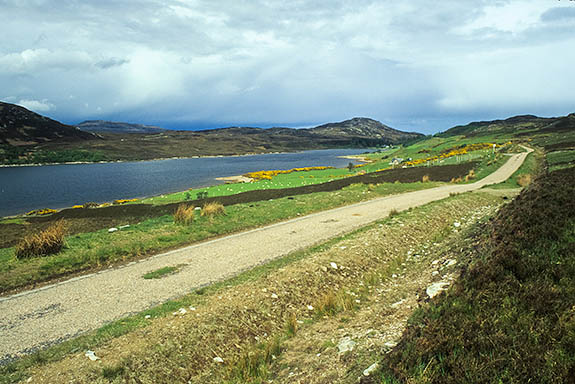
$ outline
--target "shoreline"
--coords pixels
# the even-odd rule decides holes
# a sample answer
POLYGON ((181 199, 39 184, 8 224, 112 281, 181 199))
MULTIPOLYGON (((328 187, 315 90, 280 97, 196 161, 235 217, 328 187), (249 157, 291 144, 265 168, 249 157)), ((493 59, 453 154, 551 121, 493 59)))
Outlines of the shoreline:
POLYGON ((342 156, 338 156, 338 158, 355 160, 358 161, 365 163, 372 163, 376 161, 361 155, 344 155, 342 156))
MULTIPOLYGON (((35 167, 44 166, 65 165, 102 164, 125 163, 131 163, 153 161, 174 160, 189 159, 212 158, 240 157, 261 155, 299 153, 308 150, 295 150, 297 151, 283 152, 278 152, 248 153, 242 154, 220 155, 198 155, 186 157, 173 157, 159 158, 136 160, 120 160, 98 161, 91 162, 89 161, 64 162, 56 163, 40 163, 18 164, 0 164, 0 168, 25 167, 35 167)), ((337 148, 329 148, 325 150, 334 149, 339 149, 337 148)), ((313 151, 318 149, 309 149, 313 151)))

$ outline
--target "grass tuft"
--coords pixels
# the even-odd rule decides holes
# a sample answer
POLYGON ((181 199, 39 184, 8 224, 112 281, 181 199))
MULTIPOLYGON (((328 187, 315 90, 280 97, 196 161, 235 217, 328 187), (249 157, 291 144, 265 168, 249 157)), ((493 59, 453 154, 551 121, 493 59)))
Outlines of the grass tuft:
POLYGON ((425 183, 429 182, 430 180, 430 176, 428 175, 424 175, 422 178, 422 182, 425 183))
POLYGON ((23 238, 15 247, 15 254, 18 259, 23 259, 59 253, 64 246, 64 238, 66 231, 66 226, 64 221, 60 220, 51 225, 45 230, 37 234, 32 234, 23 238))
POLYGON ((399 213, 400 212, 396 209, 394 208, 390 210, 388 217, 393 217, 398 215, 399 213))
POLYGON ((191 224, 193 222, 195 214, 195 207, 184 204, 180 204, 177 209, 174 215, 174 221, 176 224, 187 225, 191 224))
POLYGON ((172 274, 176 273, 179 269, 178 267, 171 266, 167 266, 147 273, 142 276, 145 279, 158 279, 166 276, 172 274))
POLYGON ((221 203, 217 202, 209 202, 211 203, 206 203, 202 208, 201 212, 201 216, 212 217, 222 215, 226 214, 225 213, 225 208, 221 203))
POLYGON ((522 187, 525 187, 531 184, 532 179, 531 174, 520 174, 522 175, 518 175, 516 180, 518 185, 522 187))

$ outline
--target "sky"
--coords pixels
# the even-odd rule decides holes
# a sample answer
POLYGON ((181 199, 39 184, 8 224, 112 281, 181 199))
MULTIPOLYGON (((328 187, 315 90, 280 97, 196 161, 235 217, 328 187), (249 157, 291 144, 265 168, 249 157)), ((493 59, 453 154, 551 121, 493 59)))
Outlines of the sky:
POLYGON ((429 134, 472 121, 498 119, 520 114, 556 116, 575 112, 575 1, 561 0, 377 0, 0 0, 0 100, 25 106, 31 110, 69 124, 98 119, 159 125, 166 128, 185 129, 215 128, 234 125, 307 127, 357 117, 371 117, 395 128, 429 134))

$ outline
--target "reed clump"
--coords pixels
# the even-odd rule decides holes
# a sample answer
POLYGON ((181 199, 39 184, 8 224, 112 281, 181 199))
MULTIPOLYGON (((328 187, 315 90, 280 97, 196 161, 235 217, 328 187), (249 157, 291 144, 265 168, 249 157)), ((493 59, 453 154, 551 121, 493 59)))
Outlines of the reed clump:
POLYGON ((225 213, 225 208, 221 203, 217 202, 210 202, 205 204, 202 208, 201 212, 201 216, 210 217, 218 216, 220 215, 224 215, 225 213))
POLYGON ((187 225, 191 224, 193 222, 195 214, 195 207, 184 204, 180 204, 174 214, 174 221, 176 224, 187 225))
POLYGON ((59 220, 40 233, 31 234, 23 238, 15 247, 15 254, 18 259, 23 259, 48 255, 57 253, 61 251, 65 244, 64 239, 66 232, 66 225, 63 220, 59 220))

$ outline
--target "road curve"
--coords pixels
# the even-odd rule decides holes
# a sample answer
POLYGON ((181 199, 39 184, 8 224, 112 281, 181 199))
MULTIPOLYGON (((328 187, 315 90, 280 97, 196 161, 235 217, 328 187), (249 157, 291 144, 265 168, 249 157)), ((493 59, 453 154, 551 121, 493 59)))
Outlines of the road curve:
POLYGON ((494 173, 472 184, 458 185, 449 185, 380 198, 326 211, 205 242, 162 254, 118 268, 78 277, 66 281, 6 297, 0 298, 0 362, 5 362, 22 355, 100 327, 110 322, 188 293, 195 288, 235 275, 244 270, 343 234, 387 216, 392 209, 400 211, 445 198, 451 193, 460 193, 475 190, 487 185, 503 182, 517 170, 531 150, 527 152, 511 155, 508 161, 494 173), (141 275, 162 267, 185 264, 179 273, 160 279, 143 279, 141 275))

